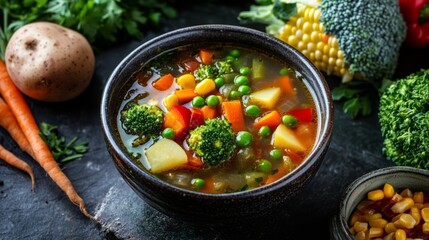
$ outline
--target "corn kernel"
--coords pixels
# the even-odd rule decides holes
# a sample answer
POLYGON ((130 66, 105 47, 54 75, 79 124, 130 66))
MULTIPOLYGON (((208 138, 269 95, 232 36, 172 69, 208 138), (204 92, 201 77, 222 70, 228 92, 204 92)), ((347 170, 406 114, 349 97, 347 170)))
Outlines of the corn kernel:
POLYGON ((195 88, 195 78, 192 74, 186 73, 188 74, 184 74, 178 77, 177 80, 176 79, 178 85, 183 89, 191 89, 195 88))
POLYGON ((399 229, 395 231, 395 240, 406 240, 406 233, 403 229, 399 229))
POLYGON ((401 196, 405 198, 406 197, 412 198, 413 196, 413 194, 410 189, 407 188, 403 190, 400 194, 401 196))
POLYGON ((384 230, 387 234, 396 232, 397 228, 395 226, 393 222, 388 222, 390 223, 387 223, 384 229, 384 230))
POLYGON ((367 236, 366 232, 362 231, 363 232, 359 232, 356 234, 354 239, 357 240, 365 240, 367 239, 366 234, 367 236))
POLYGON ((329 50, 329 55, 330 57, 334 57, 338 55, 337 54, 338 49, 334 48, 331 47, 329 50))
POLYGON ((315 52, 316 48, 314 43, 313 42, 309 42, 307 45, 307 50, 312 51, 310 52, 315 52))
POLYGON ((392 232, 390 233, 383 238, 383 240, 395 240, 395 234, 396 233, 392 232))
POLYGON ((321 11, 318 9, 317 8, 314 12, 313 17, 313 21, 315 22, 319 22, 321 14, 321 11))
POLYGON ((368 223, 364 222, 357 221, 353 226, 354 230, 357 232, 367 231, 368 229, 368 223))
POLYGON ((425 207, 421 209, 421 216, 425 222, 429 222, 429 208, 427 207, 425 207))
POLYGON ((384 183, 383 190, 384 194, 386 198, 392 198, 394 196, 395 192, 394 188, 391 184, 387 183, 385 185, 384 183))
POLYGON ((393 197, 391 199, 394 201, 398 202, 402 200, 404 198, 402 196, 397 193, 395 193, 393 197))
POLYGON ((415 203, 424 203, 424 196, 423 192, 415 192, 413 196, 413 199, 415 203))
POLYGON ((319 35, 320 37, 320 33, 315 31, 311 32, 310 36, 311 42, 315 43, 319 43, 318 42, 320 38, 319 35))
POLYGON ((322 59, 322 52, 320 50, 316 50, 315 53, 315 58, 317 61, 321 61, 322 59))
POLYGON ((415 207, 419 209, 420 209, 424 208, 424 204, 422 203, 415 203, 414 206, 415 207))
POLYGON ((414 207, 411 207, 410 211, 410 215, 416 220, 416 224, 420 224, 419 223, 421 219, 421 215, 420 211, 417 207, 413 206, 414 207))
POLYGON ((429 234, 429 222, 425 222, 422 226, 422 232, 425 234, 429 234))
POLYGON ((300 52, 301 51, 305 49, 306 45, 301 41, 299 43, 298 41, 297 48, 300 52))
POLYGON ((381 228, 385 229, 384 228, 387 224, 388 223, 387 220, 383 219, 370 219, 369 221, 369 225, 373 228, 381 228))
POLYGON ((414 204, 413 198, 407 197, 396 203, 391 207, 391 210, 395 213, 403 213, 411 208, 414 204))
POLYGON ((305 32, 302 36, 302 39, 303 43, 307 45, 311 40, 310 35, 306 33, 305 32))
POLYGON ((302 30, 303 28, 304 33, 310 34, 312 30, 312 27, 310 23, 309 22, 305 22, 303 25, 302 30))
POLYGON ((215 89, 216 87, 215 82, 211 79, 205 79, 197 84, 195 88, 195 92, 199 95, 205 95, 209 93, 215 89))
POLYGON ((370 200, 375 201, 382 200, 384 198, 384 194, 382 190, 376 189, 378 190, 374 190, 367 193, 367 198, 370 200))
POLYGON ((296 20, 296 24, 297 28, 300 28, 301 29, 305 21, 303 17, 301 17, 296 20))
POLYGON ((179 105, 179 100, 177 96, 178 95, 173 94, 169 94, 171 95, 166 96, 163 101, 163 103, 167 110, 170 110, 173 106, 178 105, 179 105))
POLYGON ((335 66, 335 59, 333 57, 329 57, 328 61, 328 65, 331 67, 335 66))
POLYGON ((372 227, 371 229, 370 227, 368 234, 368 238, 370 238, 370 239, 379 237, 383 236, 384 232, 382 228, 380 228, 372 227))
POLYGON ((287 36, 291 35, 291 27, 292 29, 291 25, 287 24, 283 27, 282 35, 283 34, 285 36, 287 36))
POLYGON ((401 216, 398 220, 399 223, 404 227, 408 229, 409 229, 413 228, 416 224, 416 220, 409 214, 403 213, 405 214, 401 214, 401 216))
POLYGON ((299 41, 299 39, 294 35, 290 35, 287 40, 287 44, 288 43, 293 46, 296 47, 299 41))
POLYGON ((295 35, 298 39, 302 39, 303 33, 301 29, 297 29, 295 33, 295 35))

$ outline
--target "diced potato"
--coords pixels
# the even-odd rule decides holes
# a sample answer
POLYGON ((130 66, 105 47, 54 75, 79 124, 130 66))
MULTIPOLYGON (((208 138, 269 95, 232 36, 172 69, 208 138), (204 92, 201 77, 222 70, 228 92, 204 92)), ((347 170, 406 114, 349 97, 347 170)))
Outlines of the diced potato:
POLYGON ((276 129, 273 134, 272 137, 272 143, 275 148, 288 148, 296 152, 301 152, 306 150, 306 148, 296 136, 293 130, 289 128, 282 124, 280 124, 276 129))
POLYGON ((262 108, 268 109, 272 109, 278 100, 281 95, 281 89, 278 87, 274 87, 272 88, 267 88, 254 92, 250 94, 250 102, 259 106, 262 108))
POLYGON ((173 140, 163 138, 158 141, 150 147, 145 152, 148 163, 149 162, 151 169, 149 170, 153 173, 158 173, 176 168, 184 164, 188 161, 187 155, 183 148, 173 140))

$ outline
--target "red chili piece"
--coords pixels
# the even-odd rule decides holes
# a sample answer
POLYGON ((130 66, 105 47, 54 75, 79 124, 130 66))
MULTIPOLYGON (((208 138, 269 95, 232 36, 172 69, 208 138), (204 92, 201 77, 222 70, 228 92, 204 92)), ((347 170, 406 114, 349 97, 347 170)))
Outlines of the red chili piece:
POLYGON ((407 26, 407 36, 405 40, 406 44, 412 47, 419 48, 425 47, 429 45, 429 0, 399 0, 400 10, 403 16, 407 26))

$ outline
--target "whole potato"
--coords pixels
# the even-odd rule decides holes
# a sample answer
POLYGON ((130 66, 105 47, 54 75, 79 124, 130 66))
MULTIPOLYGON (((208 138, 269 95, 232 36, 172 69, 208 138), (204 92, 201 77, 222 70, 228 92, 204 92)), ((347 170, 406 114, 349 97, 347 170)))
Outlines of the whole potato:
POLYGON ((90 45, 83 35, 77 32, 53 23, 45 22, 34 22, 26 25, 20 28, 14 33, 9 41, 5 52, 6 66, 11 78, 17 87, 26 95, 37 100, 49 102, 59 102, 69 100, 76 97, 84 91, 91 81, 95 65, 95 59, 93 51, 90 45))

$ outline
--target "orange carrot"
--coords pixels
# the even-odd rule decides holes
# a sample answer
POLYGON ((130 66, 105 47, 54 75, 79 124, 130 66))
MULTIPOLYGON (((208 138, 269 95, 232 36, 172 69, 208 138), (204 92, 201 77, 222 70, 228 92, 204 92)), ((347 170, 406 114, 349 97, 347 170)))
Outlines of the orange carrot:
POLYGON ((281 116, 277 111, 273 110, 258 118, 256 120, 253 124, 254 128, 258 129, 262 127, 262 126, 266 126, 270 127, 270 128, 273 132, 281 122, 281 116))
POLYGON ((293 151, 292 150, 287 148, 287 149, 284 150, 285 154, 289 156, 294 164, 298 165, 301 164, 304 159, 304 158, 297 153, 293 151))
POLYGON ((236 100, 232 101, 228 101, 222 102, 222 111, 223 115, 231 124, 231 126, 234 132, 236 132, 241 131, 246 129, 241 102, 242 101, 236 100))
POLYGON ((204 179, 205 181, 204 187, 201 189, 200 190, 201 192, 206 193, 213 193, 215 192, 214 188, 214 184, 213 177, 208 177, 204 179))
POLYGON ((197 96, 197 93, 194 92, 194 89, 180 89, 175 91, 175 94, 178 98, 180 104, 186 103, 190 101, 195 97, 197 96))
POLYGON ((294 96, 295 94, 294 87, 292 82, 289 76, 281 76, 277 81, 278 84, 281 89, 282 89, 283 93, 287 96, 294 96))
POLYGON ((288 173, 288 171, 284 165, 285 164, 281 164, 279 167, 277 172, 273 174, 268 176, 266 181, 265 184, 268 184, 276 181, 284 176, 288 173))
POLYGON ((213 53, 213 51, 208 50, 204 49, 200 49, 199 55, 202 62, 204 64, 208 65, 212 63, 213 53))
POLYGON ((0 124, 4 129, 8 131, 8 132, 14 140, 20 147, 22 150, 26 152, 34 158, 33 150, 32 149, 30 144, 22 131, 22 129, 20 128, 18 123, 10 109, 4 100, 0 96, 0 113, 1 117, 0 120, 0 124))
POLYGON ((210 107, 206 105, 202 107, 201 110, 203 113, 204 119, 211 119, 216 117, 217 115, 217 109, 215 108, 210 107))
POLYGON ((0 146, 0 158, 10 165, 21 170, 25 172, 30 176, 32 184, 32 189, 34 189, 35 182, 34 175, 32 168, 25 162, 6 149, 1 145, 0 146))
POLYGON ((171 74, 167 74, 165 75, 164 75, 159 78, 152 83, 153 87, 158 90, 161 91, 168 90, 166 89, 170 88, 174 81, 174 76, 171 74))
POLYGON ((70 181, 62 171, 45 142, 40 138, 38 126, 30 109, 23 96, 16 86, 15 86, 8 73, 5 65, 3 61, 0 61, 0 93, 1 95, 9 106, 32 148, 35 156, 35 160, 40 164, 52 179, 66 194, 73 203, 79 206, 81 211, 84 215, 94 219, 94 217, 87 212, 84 201, 78 194, 70 181))

